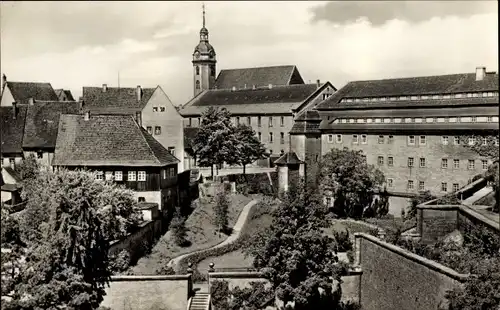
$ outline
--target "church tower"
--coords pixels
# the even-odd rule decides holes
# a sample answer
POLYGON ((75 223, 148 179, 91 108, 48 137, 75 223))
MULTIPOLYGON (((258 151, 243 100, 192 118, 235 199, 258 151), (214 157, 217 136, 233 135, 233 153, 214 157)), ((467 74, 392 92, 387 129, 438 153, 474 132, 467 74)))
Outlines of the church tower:
POLYGON ((193 69, 194 97, 204 90, 211 89, 215 83, 216 75, 216 54, 214 48, 209 43, 208 35, 209 33, 205 25, 205 7, 203 4, 203 26, 200 31, 200 43, 195 47, 193 55, 193 69))

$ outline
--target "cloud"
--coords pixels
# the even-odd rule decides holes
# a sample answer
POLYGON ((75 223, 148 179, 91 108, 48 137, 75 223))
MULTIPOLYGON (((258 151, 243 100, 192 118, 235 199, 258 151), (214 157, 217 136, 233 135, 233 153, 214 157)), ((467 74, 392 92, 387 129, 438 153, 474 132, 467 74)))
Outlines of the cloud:
POLYGON ((355 22, 360 19, 367 19, 373 26, 380 26, 392 20, 403 20, 412 23, 417 23, 430 20, 435 17, 447 17, 451 16, 464 17, 469 17, 478 14, 482 14, 496 12, 497 1, 332 1, 317 6, 312 9, 313 15, 312 21, 316 22, 323 20, 336 24, 344 25, 355 22))

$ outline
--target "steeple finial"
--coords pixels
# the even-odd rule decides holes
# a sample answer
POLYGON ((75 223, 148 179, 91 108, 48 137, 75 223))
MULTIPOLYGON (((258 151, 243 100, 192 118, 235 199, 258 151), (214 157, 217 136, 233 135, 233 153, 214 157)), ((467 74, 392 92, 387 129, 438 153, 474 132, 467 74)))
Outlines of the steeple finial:
POLYGON ((205 5, 206 4, 202 3, 203 18, 203 28, 205 28, 205 5))

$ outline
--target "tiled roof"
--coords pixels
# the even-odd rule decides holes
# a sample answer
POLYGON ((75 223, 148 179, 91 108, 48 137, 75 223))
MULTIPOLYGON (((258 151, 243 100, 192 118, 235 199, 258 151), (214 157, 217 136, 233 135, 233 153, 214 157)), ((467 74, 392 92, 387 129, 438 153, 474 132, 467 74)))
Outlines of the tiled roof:
POLYGON ((298 115, 294 120, 294 123, 291 130, 290 129, 290 134, 309 133, 319 133, 319 129, 322 119, 317 110, 305 110, 298 115))
POLYGON ((295 152, 288 152, 284 154, 274 162, 274 164, 279 165, 295 164, 299 164, 304 163, 298 157, 295 152))
POLYGON ((12 82, 8 81, 7 85, 15 101, 23 104, 25 100, 29 98, 33 98, 34 100, 57 101, 58 97, 50 83, 24 82, 12 82))
POLYGON ((214 87, 218 89, 230 89, 234 87, 238 89, 245 88, 252 88, 252 86, 258 87, 271 85, 279 85, 302 84, 304 83, 295 65, 287 65, 285 66, 276 66, 252 68, 232 69, 221 70, 216 80, 214 87))
POLYGON ((188 128, 184 128, 184 148, 187 149, 192 148, 192 143, 195 137, 199 130, 198 128, 194 127, 186 127, 188 128))
POLYGON ((210 106, 225 107, 231 114, 254 114, 277 113, 291 113, 291 110, 301 105, 301 103, 317 90, 317 84, 297 84, 299 85, 277 86, 271 88, 265 87, 253 89, 237 90, 207 90, 194 98, 179 111, 181 115, 200 115, 210 106))
POLYGON ((118 114, 123 113, 127 114, 142 110, 151 97, 156 88, 142 88, 142 94, 140 102, 137 99, 137 88, 126 88, 108 87, 105 93, 102 87, 83 87, 83 92, 84 110, 89 110, 95 113, 103 113, 118 114))
POLYGON ((79 103, 75 102, 69 102, 51 101, 41 102, 35 101, 34 105, 29 105, 26 116, 26 120, 22 148, 55 148, 59 122, 61 114, 79 114, 79 103))
MULTIPOLYGON (((487 73, 483 80, 477 81, 475 73, 466 73, 464 74, 458 74, 405 78, 387 79, 379 80, 357 81, 350 82, 338 91, 332 96, 318 105, 317 109, 327 109, 334 108, 340 105, 345 106, 374 106, 388 104, 399 105, 405 102, 354 102, 350 103, 344 102, 340 103, 341 98, 367 98, 372 97, 395 96, 427 95, 438 94, 450 94, 471 92, 494 91, 498 91, 499 86, 497 73, 487 73)), ((429 100, 425 102, 439 103, 439 100, 429 100)), ((407 104, 417 104, 414 100, 407 104)), ((451 100, 442 100, 442 103, 446 103, 451 100)))
POLYGON ((82 115, 62 115, 59 124, 59 131, 57 139, 53 165, 64 166, 139 166, 146 167, 176 164, 180 161, 170 153, 144 129, 137 124, 132 116, 124 115, 91 115, 87 122, 82 115))
POLYGON ((23 133, 24 133, 26 113, 28 106, 20 106, 16 107, 16 119, 13 118, 13 111, 14 107, 0 107, 1 129, 1 154, 10 153, 22 153, 23 133))

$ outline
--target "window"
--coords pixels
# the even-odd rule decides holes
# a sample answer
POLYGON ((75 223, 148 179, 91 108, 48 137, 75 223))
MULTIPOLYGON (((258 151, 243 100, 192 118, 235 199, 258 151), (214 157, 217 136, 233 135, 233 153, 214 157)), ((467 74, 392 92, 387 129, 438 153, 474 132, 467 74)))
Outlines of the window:
POLYGON ((283 132, 281 132, 280 135, 280 144, 284 144, 285 143, 285 139, 284 136, 285 136, 283 132))
POLYGON ((162 169, 161 172, 163 180, 164 179, 168 178, 167 177, 167 170, 166 169, 162 169))
POLYGON ((342 135, 338 134, 336 136, 336 142, 338 143, 342 143, 342 135))
POLYGON ((128 181, 136 181, 136 172, 134 171, 128 171, 128 181))
POLYGON ((175 168, 168 168, 168 176, 170 177, 174 177, 176 175, 176 171, 175 168))
POLYGON ((392 157, 388 157, 388 163, 387 161, 388 166, 393 166, 394 164, 394 158, 392 157))
POLYGON ((444 145, 448 145, 449 140, 448 136, 442 136, 442 144, 444 145))
POLYGON ((192 125, 192 118, 189 118, 188 121, 188 127, 191 127, 192 125))
POLYGON ((158 107, 153 107, 153 112, 158 112, 158 107))
POLYGON ((261 116, 259 116, 257 117, 258 123, 258 127, 261 127, 261 116))
POLYGON ((354 144, 358 144, 358 135, 353 135, 352 137, 352 141, 354 144))
POLYGON ((326 100, 329 96, 331 94, 322 94, 323 101, 324 100, 326 100))
POLYGON ((442 182, 441 185, 441 191, 443 192, 447 192, 447 184, 446 182, 442 182))
POLYGON ((155 126, 155 135, 160 135, 161 133, 161 127, 159 126, 155 126))
POLYGON ((476 121, 477 123, 477 117, 473 116, 472 118, 471 116, 471 122, 475 123, 476 121))
POLYGON ((419 186, 418 190, 420 191, 424 191, 425 189, 425 182, 423 181, 419 181, 419 186))
POLYGON ((381 123, 382 119, 380 118, 375 118, 375 123, 381 123))
POLYGON ((459 189, 459 184, 457 183, 453 183, 453 192, 457 192, 459 189))
POLYGON ((426 136, 420 136, 419 140, 419 144, 422 145, 426 145, 426 136))
POLYGON ((384 157, 382 156, 378 156, 378 165, 383 165, 384 163, 384 157))
POLYGON ((454 159, 453 162, 454 169, 458 169, 460 166, 460 160, 458 159, 454 159))
POLYGON ((165 107, 160 107, 160 112, 165 112, 165 107))
POLYGON ((445 122, 445 118, 443 117, 438 117, 437 120, 438 123, 444 123, 445 122))
POLYGON ((423 119, 421 118, 415 118, 414 121, 416 123, 422 123, 423 119))
POLYGON ((420 168, 425 168, 426 166, 426 159, 424 158, 420 158, 419 160, 419 164, 420 168))
POLYGON ((261 132, 258 132, 258 140, 261 141, 262 141, 262 136, 261 132))
POLYGON ((460 143, 460 137, 456 136, 454 138, 454 145, 459 145, 460 143))
POLYGON ((15 159, 13 158, 9 158, 9 162, 11 166, 15 165, 15 159))
POLYGON ((96 174, 96 180, 103 180, 104 178, 104 176, 103 171, 97 171, 96 174))
POLYGON ((449 117, 448 120, 448 122, 452 123, 456 123, 457 121, 457 117, 449 117))
POLYGON ((363 144, 367 144, 367 135, 361 135, 361 143, 363 144))
POLYGON ((268 120, 269 124, 269 127, 273 127, 273 118, 271 117, 269 117, 269 122, 268 120))
POLYGON ((145 197, 138 197, 138 202, 145 202, 145 197))
POLYGON ((114 176, 115 181, 121 181, 123 180, 123 176, 122 171, 115 171, 114 176))
POLYGON ((37 152, 37 157, 38 159, 42 159, 43 157, 43 152, 37 152))
POLYGON ((443 158, 441 162, 441 168, 446 169, 448 168, 448 159, 444 158, 443 158))
POLYGON ((488 168, 488 161, 486 160, 482 160, 482 168, 483 170, 487 170, 488 168))
POLYGON ((488 142, 487 137, 483 137, 482 140, 482 145, 484 146, 488 145, 488 142))
POLYGON ((385 123, 391 123, 392 122, 392 118, 384 118, 383 121, 385 123))
POLYGON ((195 67, 196 75, 199 75, 200 74, 200 70, 199 66, 197 66, 195 67))
POLYGON ((144 171, 138 171, 137 176, 137 180, 140 181, 146 181, 146 172, 144 171))
POLYGON ((280 152, 280 155, 284 155, 284 151, 283 148, 280 152))
POLYGON ((474 145, 476 142, 476 138, 474 137, 469 137, 468 140, 468 145, 474 145))
POLYGON ((150 134, 152 134, 152 127, 151 126, 147 126, 147 132, 150 134))
POLYGON ((196 89, 200 89, 200 82, 198 79, 195 83, 195 87, 196 89))
POLYGON ((415 136, 408 136, 408 144, 411 145, 415 145, 415 136))
POLYGON ((394 138, 391 134, 389 137, 388 135, 388 144, 392 144, 394 142, 394 138))
POLYGON ((407 187, 408 190, 413 190, 414 188, 414 184, 413 180, 408 180, 407 187))
POLYGON ((202 124, 202 120, 199 116, 198 121, 198 125, 201 126, 202 124))
POLYGON ((273 141, 273 133, 271 133, 273 132, 269 133, 269 142, 272 143, 273 141))
POLYGON ((284 127, 284 116, 281 116, 280 119, 280 127, 284 127))
POLYGON ((473 160, 468 160, 468 169, 471 170, 475 169, 475 161, 473 160))
POLYGON ((273 150, 271 149, 269 149, 269 154, 272 154, 273 152, 273 150))
POLYGON ((391 178, 387 178, 387 186, 391 188, 393 187, 394 180, 391 178))
POLYGON ((251 123, 251 117, 247 117, 247 125, 249 125, 250 127, 251 123))
POLYGON ((487 122, 492 122, 493 120, 493 118, 491 117, 487 117, 487 122))
POLYGON ((379 135, 378 138, 378 144, 383 144, 385 139, 384 140, 384 136, 383 135, 379 135))
POLYGON ((113 172, 111 171, 106 171, 105 174, 105 179, 108 180, 113 180, 113 172))
POLYGON ((169 153, 173 155, 174 157, 176 153, 175 151, 175 147, 168 147, 168 149, 169 153))
POLYGON ((408 163, 407 161, 408 167, 413 167, 414 165, 414 158, 412 157, 408 157, 408 163))
POLYGON ((239 125, 240 123, 240 117, 236 117, 236 125, 239 125))
POLYGON ((429 117, 425 119, 425 122, 428 123, 432 123, 434 120, 434 118, 429 118, 429 117))
POLYGON ((328 141, 329 143, 333 143, 333 139, 334 141, 333 136, 334 135, 328 135, 328 141))

